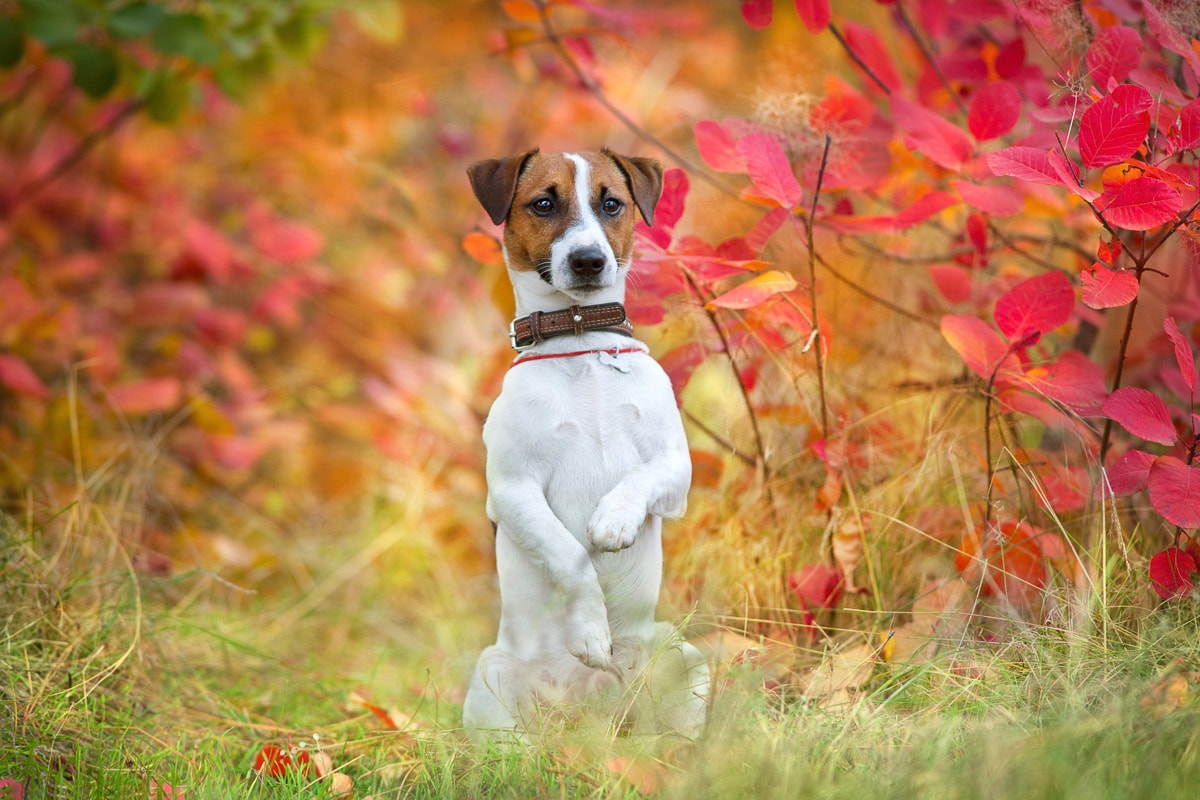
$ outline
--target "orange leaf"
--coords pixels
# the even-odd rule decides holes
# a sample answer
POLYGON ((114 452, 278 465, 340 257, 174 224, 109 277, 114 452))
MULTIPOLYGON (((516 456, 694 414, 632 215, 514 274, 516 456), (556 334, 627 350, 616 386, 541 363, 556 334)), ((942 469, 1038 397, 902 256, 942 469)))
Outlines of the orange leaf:
POLYGON ((183 389, 179 379, 171 377, 142 379, 113 387, 109 392, 109 397, 113 405, 122 413, 128 416, 144 415, 172 410, 179 406, 182 400, 183 389))
POLYGON ((463 248, 472 258, 481 263, 490 266, 504 266, 504 261, 500 243, 493 237, 480 232, 473 232, 466 235, 462 242, 463 248))
POLYGON ((529 0, 503 0, 500 4, 503 10, 509 17, 515 21, 525 23, 538 23, 541 19, 540 13, 537 4, 529 0))

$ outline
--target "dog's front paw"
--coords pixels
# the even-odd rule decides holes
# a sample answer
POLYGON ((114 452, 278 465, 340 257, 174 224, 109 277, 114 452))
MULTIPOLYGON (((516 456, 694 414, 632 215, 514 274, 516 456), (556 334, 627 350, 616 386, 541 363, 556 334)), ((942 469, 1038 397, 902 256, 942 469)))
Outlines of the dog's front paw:
POLYGON ((611 666, 612 652, 612 642, 606 607, 601 600, 598 604, 593 602, 576 601, 568 619, 567 648, 569 652, 587 666, 596 669, 606 670, 611 666))
POLYGON ((596 549, 603 551, 614 552, 630 547, 634 542, 648 514, 645 507, 623 498, 614 498, 611 493, 602 498, 588 525, 588 535, 591 542, 596 549))

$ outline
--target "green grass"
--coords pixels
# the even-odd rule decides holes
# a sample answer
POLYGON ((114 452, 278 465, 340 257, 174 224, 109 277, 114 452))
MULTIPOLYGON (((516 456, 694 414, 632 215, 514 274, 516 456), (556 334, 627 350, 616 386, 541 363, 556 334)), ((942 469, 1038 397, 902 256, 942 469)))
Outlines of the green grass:
POLYGON ((80 506, 38 531, 9 520, 0 533, 0 777, 24 783, 26 798, 145 798, 152 782, 185 788, 187 799, 331 797, 327 782, 292 772, 279 779, 254 773, 255 756, 266 743, 323 751, 354 784, 354 797, 451 797, 684 798, 1162 798, 1191 797, 1200 783, 1200 706, 1192 697, 1200 653, 1200 615, 1191 601, 1148 612, 1113 608, 1101 628, 1020 627, 998 641, 945 647, 925 665, 879 664, 861 689, 840 706, 763 691, 760 671, 739 667, 720 680, 705 737, 695 745, 570 731, 531 751, 502 754, 473 751, 458 728, 462 683, 491 630, 492 596, 488 580, 462 581, 439 570, 428 548, 406 557, 361 558, 379 531, 332 540, 308 553, 313 584, 251 595, 200 570, 159 578, 140 573, 100 508, 80 506), (388 731, 370 711, 349 701, 355 690, 415 720, 407 731, 388 731), (350 564, 360 565, 348 580, 327 581, 350 564), (402 573, 411 562, 425 565, 415 574, 402 573))

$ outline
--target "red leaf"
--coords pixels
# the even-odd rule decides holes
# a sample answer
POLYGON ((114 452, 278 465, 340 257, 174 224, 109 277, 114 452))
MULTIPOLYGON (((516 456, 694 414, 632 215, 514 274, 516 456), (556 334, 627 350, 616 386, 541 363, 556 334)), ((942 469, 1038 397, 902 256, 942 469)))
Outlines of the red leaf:
POLYGON ((763 30, 770 26, 773 20, 774 0, 742 0, 740 7, 742 17, 750 27, 756 30, 763 30))
POLYGON ((829 24, 831 20, 831 13, 830 0, 793 0, 796 10, 801 20, 810 33, 816 34, 824 30, 829 24))
POLYGON ((17 356, 0 353, 0 384, 18 394, 23 394, 39 399, 44 399, 48 397, 49 393, 42 381, 23 359, 17 356))
POLYGON ((791 208, 799 202, 802 196, 802 190, 794 175, 787 157, 779 143, 774 137, 764 133, 754 133, 741 138, 736 145, 738 151, 744 157, 747 171, 756 191, 785 208, 791 208))
POLYGON ((1111 270, 1099 261, 1081 273, 1082 295, 1083 303, 1092 309, 1101 309, 1118 307, 1126 305, 1135 299, 1139 290, 1139 284, 1135 273, 1125 270, 1111 270))
POLYGON ((1120 187, 1102 211, 1104 218, 1112 225, 1129 230, 1142 231, 1149 230, 1172 220, 1183 208, 1183 198, 1176 189, 1155 178, 1137 177, 1120 187))
POLYGON ((768 270, 713 299, 705 306, 709 308, 746 309, 760 304, 776 294, 793 290, 797 285, 796 279, 789 274, 776 270, 768 270))
POLYGON ((144 415, 172 410, 178 407, 182 401, 183 389, 179 379, 170 377, 143 379, 112 387, 109 392, 110 401, 119 411, 127 416, 144 415))
POLYGON ((931 265, 928 272, 940 294, 948 301, 952 303, 963 303, 971 298, 971 279, 966 270, 954 265, 931 265))
POLYGON ((788 576, 789 589, 794 593, 803 607, 809 610, 825 609, 832 608, 842 596, 844 585, 842 572, 833 566, 826 564, 817 564, 804 567, 797 573, 793 573, 788 576))
MULTIPOLYGON (((843 35, 850 50, 854 52, 879 80, 894 94, 901 88, 901 81, 884 46, 880 37, 875 31, 861 24, 847 21, 842 27, 843 35)), ((870 86, 875 87, 874 81, 869 81, 870 86)))
POLYGON ((1144 389, 1133 387, 1123 387, 1113 392, 1103 403, 1102 410, 1105 416, 1117 422, 1129 432, 1139 438, 1165 445, 1175 444, 1177 437, 1166 403, 1158 396, 1144 389))
POLYGON ((1081 157, 1088 168, 1103 167, 1123 161, 1137 151, 1145 139, 1150 127, 1149 110, 1153 103, 1150 93, 1142 87, 1129 84, 1123 84, 1116 87, 1110 95, 1102 98, 1085 111, 1081 119, 1078 139, 1081 157))
POLYGON ((1200 99, 1195 99, 1184 106, 1179 115, 1177 123, 1179 130, 1177 148, 1181 150, 1188 150, 1200 145, 1200 99))
POLYGON ((891 97, 891 107, 896 123, 905 134, 905 144, 922 153, 943 168, 956 169, 971 157, 974 148, 969 138, 963 131, 940 115, 906 100, 897 93, 891 97))
POLYGON ((1196 562, 1190 554, 1177 547, 1171 547, 1152 556, 1149 563, 1148 573, 1155 591, 1164 599, 1189 596, 1194 588, 1193 576, 1197 571, 1196 562))
POLYGON ((1179 527, 1191 529, 1200 528, 1200 467, 1190 466, 1179 459, 1169 456, 1159 456, 1151 467, 1147 482, 1152 506, 1168 522, 1179 527))
POLYGON ((1010 186, 995 184, 980 185, 961 180, 955 180, 950 183, 959 193, 967 204, 984 213, 996 217, 1009 216, 1023 210, 1024 198, 1010 186))
POLYGON ((985 141, 1007 134, 1016 124, 1020 117, 1021 97, 1017 89, 1011 84, 1005 81, 996 81, 980 87, 971 98, 967 119, 968 129, 977 140, 985 141))
POLYGON ((709 167, 719 172, 746 173, 746 160, 737 149, 737 141, 733 134, 722 124, 712 120, 705 120, 696 123, 693 130, 700 156, 709 167))
POLYGON ((1027 182, 1052 185, 1062 185, 1061 179, 1049 162, 1046 151, 1026 146, 1014 146, 987 154, 985 161, 994 175, 1014 177, 1027 182))
POLYGON ((896 230, 904 230, 925 220, 935 214, 958 203, 958 199, 948 193, 940 191, 933 191, 924 195, 910 206, 896 214, 894 218, 896 230))
MULTIPOLYGON (((1130 450, 1115 461, 1105 471, 1112 496, 1125 497, 1146 489, 1150 469, 1156 459, 1154 455, 1138 450, 1130 450)), ((1100 493, 1106 488, 1102 480, 1097 488, 1100 493)))
POLYGON ((1009 347, 994 329, 981 319, 968 315, 946 315, 941 318, 940 328, 943 335, 951 346, 958 353, 969 368, 983 379, 988 380, 1001 364, 1010 356, 1009 347))
POLYGON ((1158 43, 1166 49, 1182 57, 1188 62, 1196 76, 1200 79, 1200 57, 1192 48, 1188 37, 1179 32, 1171 22, 1164 18, 1153 2, 1143 2, 1141 6, 1149 28, 1158 43))
POLYGON ((232 247, 229 241, 215 228, 199 220, 190 220, 184 228, 184 256, 195 264, 205 276, 219 283, 226 282, 232 275, 232 247))
POLYGON ((966 219, 965 226, 968 239, 980 257, 980 265, 984 264, 986 259, 988 239, 987 224, 982 214, 972 213, 966 219))
POLYGON ((1111 80, 1119 84, 1127 78, 1132 70, 1138 66, 1143 48, 1141 37, 1137 31, 1125 26, 1116 25, 1101 29, 1094 38, 1086 53, 1086 64, 1096 86, 1106 90, 1111 80))
POLYGON ((1038 338, 1063 324, 1069 319, 1075 303, 1074 286, 1063 273, 1052 271, 1039 276, 1032 277, 1015 285, 997 301, 994 312, 994 318, 998 326, 1008 339, 1013 342, 1023 341, 1032 336, 1036 337, 1028 344, 1033 344, 1038 338))
POLYGON ((1195 367, 1195 360, 1188 339, 1180 330, 1173 316, 1168 316, 1164 321, 1164 330, 1173 344, 1176 360, 1185 384, 1189 390, 1194 392, 1196 378, 1195 367))
POLYGON ((678 223, 684 213, 686 196, 689 190, 689 180, 683 169, 673 168, 665 171, 663 177, 664 187, 654 214, 656 228, 671 229, 678 223))

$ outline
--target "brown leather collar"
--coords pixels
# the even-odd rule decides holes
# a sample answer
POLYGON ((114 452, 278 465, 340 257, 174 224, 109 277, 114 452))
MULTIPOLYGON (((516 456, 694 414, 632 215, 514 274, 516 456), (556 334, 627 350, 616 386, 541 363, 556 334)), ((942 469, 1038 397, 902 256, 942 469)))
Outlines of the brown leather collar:
POLYGON ((530 315, 513 320, 509 327, 509 338, 511 346, 518 352, 550 338, 567 335, 580 335, 586 331, 608 331, 632 337, 632 326, 621 303, 614 303, 586 306, 574 305, 567 309, 549 312, 534 312, 530 315))

